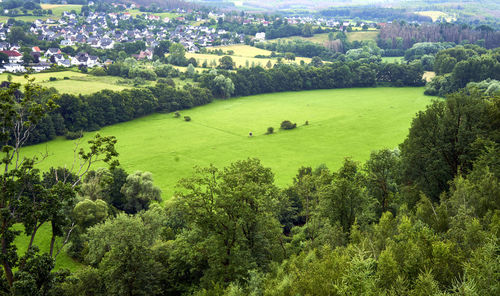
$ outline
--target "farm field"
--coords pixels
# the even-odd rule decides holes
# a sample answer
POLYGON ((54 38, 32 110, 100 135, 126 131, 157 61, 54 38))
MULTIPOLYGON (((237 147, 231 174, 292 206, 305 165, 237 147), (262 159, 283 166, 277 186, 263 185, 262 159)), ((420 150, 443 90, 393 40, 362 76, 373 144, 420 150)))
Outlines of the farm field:
MULTIPOLYGON (((110 76, 95 76, 79 72, 69 71, 63 71, 61 72, 37 73, 29 75, 35 78, 35 82, 45 87, 55 87, 60 93, 83 94, 89 94, 106 89, 110 89, 116 91, 134 87, 131 85, 121 85, 117 82, 123 79, 122 78, 110 76), (57 81, 49 81, 50 77, 56 77, 57 81), (64 77, 68 77, 69 79, 65 81, 64 77)), ((12 75, 12 82, 24 83, 26 82, 24 75, 12 75)), ((8 74, 5 73, 0 75, 0 81, 7 80, 8 74)))
POLYGON ((417 14, 424 16, 428 16, 433 19, 431 20, 434 22, 440 19, 441 18, 445 19, 447 22, 451 22, 456 20, 457 19, 453 16, 443 12, 439 11, 421 11, 419 12, 414 12, 417 14))
POLYGON ((283 38, 273 39, 275 40, 270 40, 267 42, 273 42, 279 40, 283 41, 292 40, 301 40, 308 41, 320 44, 324 44, 327 40, 328 42, 328 33, 322 33, 320 34, 315 34, 314 36, 310 37, 295 36, 283 38))
POLYGON ((352 31, 354 32, 350 32, 346 33, 348 41, 351 42, 356 41, 360 41, 371 40, 375 41, 377 37, 378 33, 378 31, 352 31))
POLYGON ((33 16, 19 16, 15 17, 5 16, 0 16, 0 22, 6 22, 10 18, 14 18, 21 21, 28 22, 32 22, 38 19, 44 20, 49 18, 54 19, 59 19, 64 11, 69 11, 74 10, 80 14, 82 5, 70 5, 48 4, 41 4, 41 9, 50 9, 53 11, 53 15, 33 16))
POLYGON ((270 55, 272 52, 268 50, 258 48, 253 46, 241 44, 224 46, 210 47, 206 48, 209 50, 220 49, 227 52, 227 51, 232 50, 234 51, 234 55, 232 56, 250 57, 254 57, 257 55, 270 55))
MULTIPOLYGON (((122 166, 130 173, 139 170, 152 172, 156 185, 162 189, 164 199, 169 199, 176 190, 176 184, 179 179, 191 175, 194 165, 205 166, 212 164, 221 167, 239 159, 254 157, 261 159, 264 165, 272 168, 276 175, 276 183, 281 186, 291 183, 293 177, 300 166, 317 166, 324 163, 332 169, 338 168, 346 156, 351 156, 356 160, 365 161, 373 149, 394 148, 405 139, 412 119, 417 111, 422 110, 433 99, 423 95, 423 88, 361 88, 278 93, 216 101, 208 105, 180 112, 184 116, 189 115, 193 121, 187 122, 170 114, 156 114, 129 122, 103 128, 99 133, 116 136, 118 140, 117 148, 122 166), (298 125, 298 129, 287 131, 278 130, 282 120, 290 120, 298 125), (265 135, 266 129, 271 126, 275 128, 275 134, 265 135), (304 125, 305 121, 309 121, 309 125, 304 125)), ((51 155, 39 165, 41 169, 68 164, 73 160, 74 141, 58 139, 50 142, 28 147, 24 151, 24 155, 33 155, 46 150, 51 155)), ((85 142, 96 133, 85 133, 85 142)))
MULTIPOLYGON (((256 66, 261 65, 259 66, 265 67, 269 60, 273 66, 277 62, 277 58, 259 58, 251 57, 239 56, 235 54, 231 56, 237 68, 240 67, 247 67, 247 60, 250 67, 253 63, 256 66)), ((215 61, 218 65, 220 60, 223 56, 211 54, 190 53, 186 53, 186 58, 190 58, 192 57, 197 60, 198 64, 202 64, 206 60, 209 66, 215 61)), ((306 64, 311 62, 311 58, 300 57, 296 57, 295 61, 291 61, 282 60, 283 63, 299 63, 303 60, 306 64)))
POLYGON ((50 9, 53 11, 53 15, 56 16, 62 16, 63 11, 67 11, 70 12, 71 10, 75 10, 78 15, 81 11, 82 5, 61 4, 60 4, 41 4, 41 8, 46 10, 50 9))
MULTIPOLYGON (((346 34, 349 41, 351 42, 356 40, 360 41, 367 40, 375 40, 377 35, 378 35, 378 31, 374 29, 366 31, 361 31, 361 28, 359 31, 347 32, 346 34)), ((315 34, 314 36, 310 37, 295 36, 270 40, 267 42, 274 42, 278 40, 286 41, 287 40, 301 40, 313 42, 319 44, 325 44, 328 40, 328 33, 321 33, 319 34, 315 34)))

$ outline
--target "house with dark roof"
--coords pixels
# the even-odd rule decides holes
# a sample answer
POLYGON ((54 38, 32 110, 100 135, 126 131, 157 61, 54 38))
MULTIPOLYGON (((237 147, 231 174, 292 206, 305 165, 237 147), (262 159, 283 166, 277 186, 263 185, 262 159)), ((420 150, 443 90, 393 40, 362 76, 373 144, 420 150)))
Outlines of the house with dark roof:
POLYGON ((45 54, 46 58, 47 57, 57 54, 61 54, 61 50, 58 48, 48 48, 45 54))

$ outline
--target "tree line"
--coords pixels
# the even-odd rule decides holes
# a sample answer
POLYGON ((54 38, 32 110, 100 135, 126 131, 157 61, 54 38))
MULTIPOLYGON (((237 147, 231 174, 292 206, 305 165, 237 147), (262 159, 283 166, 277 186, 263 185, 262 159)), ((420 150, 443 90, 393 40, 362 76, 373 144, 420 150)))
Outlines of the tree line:
POLYGON ((315 66, 302 66, 290 64, 281 64, 267 70, 261 67, 245 68, 239 69, 235 72, 228 72, 221 70, 205 72, 198 79, 200 86, 210 89, 215 97, 225 97, 223 86, 216 83, 216 78, 220 75, 230 79, 234 85, 234 96, 245 96, 263 93, 319 89, 347 88, 352 87, 370 87, 378 85, 409 86, 424 86, 422 78, 423 70, 419 63, 399 64, 373 62, 368 58, 354 61, 348 61, 344 62, 338 61, 332 63, 324 64, 319 60, 315 66))
POLYGON ((498 252, 500 233, 500 167, 498 161, 500 138, 500 95, 461 91, 434 102, 414 117, 407 138, 398 148, 373 151, 364 165, 347 157, 339 169, 332 171, 327 166, 301 167, 289 185, 281 188, 274 184, 274 173, 257 159, 238 160, 221 169, 213 166, 195 168, 191 176, 180 180, 178 192, 164 205, 151 203, 162 198, 149 173, 128 174, 119 168, 114 138, 97 136, 89 142, 90 148, 79 153, 77 158, 83 162, 82 170, 54 168, 42 175, 30 159, 19 162, 16 156, 23 143, 23 134, 31 132, 46 111, 57 108, 51 99, 42 104, 36 103, 36 87, 30 84, 22 97, 16 98, 18 84, 0 91, 2 118, 2 172, 0 198, 2 210, 0 234, 3 272, 0 276, 0 292, 6 295, 363 295, 498 295, 500 259, 498 252), (14 223, 21 223, 25 232, 34 238, 40 225, 50 222, 56 235, 66 238, 71 255, 83 263, 85 267, 74 273, 64 270, 53 271, 58 252, 40 253, 34 243, 18 257, 12 240, 20 234, 13 229, 14 223), (90 172, 90 163, 107 161, 109 167, 90 172), (20 121, 29 122, 21 127, 22 134, 16 131, 20 121), (8 144, 9 138, 14 138, 16 145, 8 144))
MULTIPOLYGON (((165 83, 160 83, 152 87, 127 89, 120 91, 105 90, 88 95, 61 94, 56 102, 60 107, 42 119, 28 140, 27 144, 34 144, 50 140, 57 136, 66 135, 70 137, 79 137, 82 131, 95 131, 105 126, 127 121, 156 112, 171 112, 206 104, 214 100, 210 90, 189 85, 183 88, 177 88, 165 83)), ((49 89, 46 94, 54 94, 49 89)))
MULTIPOLYGON (((475 29, 467 26, 463 26, 456 24, 409 24, 403 21, 401 22, 396 21, 389 24, 385 24, 381 26, 377 42, 380 48, 387 50, 398 50, 398 53, 412 47, 413 44, 420 42, 452 42, 456 44, 469 43, 477 44, 489 49, 500 47, 500 32, 482 27, 475 29)), ((404 55, 395 53, 394 55, 404 55)))
POLYGON ((431 23, 432 21, 431 17, 416 14, 412 12, 408 12, 404 9, 391 8, 375 7, 369 6, 371 7, 354 7, 330 8, 320 11, 321 16, 334 17, 338 17, 348 19, 352 19, 359 18, 365 20, 390 21, 396 20, 402 20, 422 22, 427 22, 431 23))

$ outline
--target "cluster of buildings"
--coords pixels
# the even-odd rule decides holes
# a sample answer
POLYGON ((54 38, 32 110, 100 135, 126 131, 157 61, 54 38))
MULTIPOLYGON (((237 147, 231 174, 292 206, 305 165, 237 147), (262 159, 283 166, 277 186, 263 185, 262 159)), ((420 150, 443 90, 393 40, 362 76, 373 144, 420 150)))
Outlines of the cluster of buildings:
POLYGON ((66 55, 58 48, 49 48, 45 51, 43 51, 37 46, 31 48, 30 54, 32 62, 26 64, 23 55, 20 51, 19 45, 13 44, 4 41, 0 43, 0 54, 8 59, 8 61, 2 60, 4 62, 0 68, 0 73, 6 72, 17 73, 23 73, 30 69, 35 72, 39 72, 50 68, 54 65, 65 67, 78 66, 93 67, 102 65, 102 64, 97 56, 93 56, 86 53, 79 53, 73 56, 66 55))
MULTIPOLYGON (((130 25, 134 18, 130 12, 123 11, 119 13, 89 12, 85 15, 78 15, 74 12, 63 12, 61 19, 36 19, 31 26, 30 31, 37 36, 39 40, 54 41, 58 43, 60 48, 85 44, 97 49, 109 50, 114 49, 116 44, 139 41, 144 41, 147 49, 131 56, 140 59, 153 59, 153 49, 163 40, 168 40, 182 44, 188 52, 197 52, 203 47, 240 43, 244 41, 245 35, 218 29, 214 26, 200 25, 206 23, 213 23, 221 19, 234 22, 266 26, 271 25, 274 21, 250 15, 226 15, 222 13, 211 12, 207 14, 194 13, 196 21, 187 21, 185 17, 178 14, 168 14, 172 17, 144 13, 135 17, 140 19, 143 25, 135 27, 130 25)), ((31 53, 33 63, 25 64, 18 45, 5 42, 0 42, 0 52, 7 55, 9 62, 4 64, 0 71, 22 72, 29 68, 35 71, 41 71, 49 68, 53 65, 64 67, 77 66, 93 67, 113 62, 108 60, 103 62, 97 57, 84 52, 71 56, 62 52, 59 48, 50 48, 44 52, 37 47, 33 47, 31 53)), ((326 19, 318 19, 307 17, 285 17, 283 20, 291 24, 301 24, 310 23, 316 25, 322 25, 342 27, 352 25, 348 22, 339 22, 326 19)), ((0 23, 0 40, 5 40, 9 30, 9 26, 0 23)), ((259 33, 253 37, 257 41, 265 40, 265 33, 259 33)))
POLYGON ((79 44, 88 44, 92 47, 102 49, 113 49, 116 43, 144 41, 148 48, 154 48, 162 39, 182 43, 189 52, 197 52, 202 47, 213 45, 227 44, 233 41, 235 37, 243 39, 239 34, 232 33, 232 38, 225 38, 228 32, 204 26, 192 25, 181 16, 175 18, 163 17, 151 14, 145 14, 136 17, 142 18, 147 22, 147 26, 140 28, 129 28, 123 23, 133 18, 129 12, 117 13, 91 12, 85 17, 72 13, 64 12, 61 18, 57 22, 51 19, 43 20, 36 20, 32 25, 31 32, 37 35, 40 40, 58 41, 61 47, 79 44))

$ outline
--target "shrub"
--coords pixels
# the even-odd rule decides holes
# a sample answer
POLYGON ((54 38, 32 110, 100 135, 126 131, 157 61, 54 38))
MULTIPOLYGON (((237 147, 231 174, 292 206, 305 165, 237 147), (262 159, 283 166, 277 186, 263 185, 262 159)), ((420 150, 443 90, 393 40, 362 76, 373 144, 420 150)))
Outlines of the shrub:
POLYGON ((274 132, 274 128, 272 127, 268 127, 267 130, 267 134, 273 134, 274 132))
POLYGON ((95 67, 97 68, 93 68, 90 72, 91 75, 98 76, 106 76, 106 72, 103 68, 99 67, 95 67))
POLYGON ((83 137, 83 133, 81 131, 73 132, 68 131, 65 135, 65 138, 69 140, 79 139, 79 138, 83 137))
POLYGON ((71 78, 67 77, 62 78, 65 80, 69 80, 71 78))
POLYGON ((170 86, 174 87, 176 86, 174 80, 171 78, 161 78, 159 79, 158 79, 157 83, 166 84, 170 86))
POLYGON ((58 79, 55 77, 49 77, 49 81, 55 81, 58 79))
POLYGON ((175 118, 179 118, 181 115, 177 110, 176 112, 175 110, 174 115, 175 118))
POLYGON ((284 120, 281 124, 281 129, 287 130, 296 128, 296 123, 292 123, 292 122, 288 120, 284 120))
POLYGON ((191 121, 191 120, 190 116, 184 116, 184 120, 187 121, 191 121))
POLYGON ((305 124, 306 126, 310 124, 309 123, 306 119, 305 124))

